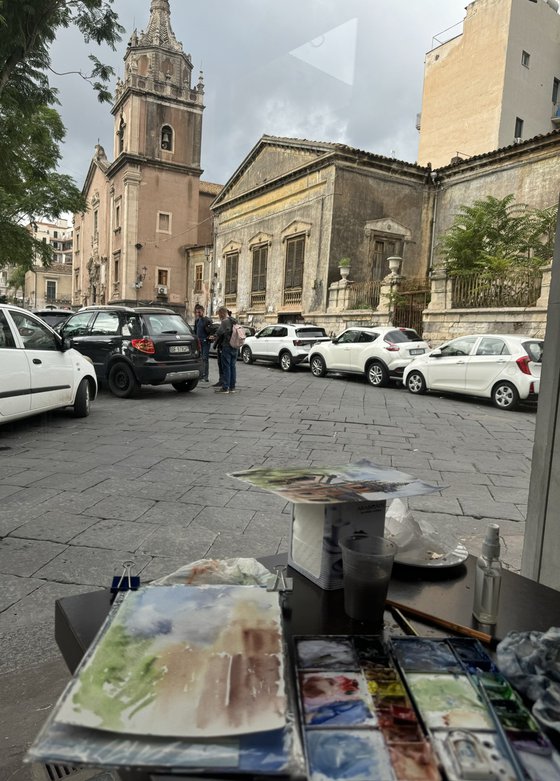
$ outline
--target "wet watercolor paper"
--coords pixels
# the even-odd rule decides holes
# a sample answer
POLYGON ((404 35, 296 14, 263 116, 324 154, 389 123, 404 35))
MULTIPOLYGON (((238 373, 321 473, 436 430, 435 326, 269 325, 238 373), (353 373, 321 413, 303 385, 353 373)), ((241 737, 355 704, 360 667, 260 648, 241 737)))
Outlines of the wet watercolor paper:
POLYGON ((286 725, 286 703, 280 609, 277 595, 259 587, 241 586, 174 586, 144 587, 128 594, 67 692, 56 714, 56 720, 64 724, 130 734, 186 738, 231 736, 280 729, 286 725))

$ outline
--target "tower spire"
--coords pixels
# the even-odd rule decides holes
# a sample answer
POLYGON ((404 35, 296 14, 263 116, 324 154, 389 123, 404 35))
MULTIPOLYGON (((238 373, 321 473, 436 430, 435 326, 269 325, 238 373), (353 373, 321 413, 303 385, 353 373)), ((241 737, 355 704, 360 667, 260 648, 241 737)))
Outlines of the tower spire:
POLYGON ((182 45, 178 43, 171 26, 170 9, 169 0, 151 0, 150 19, 146 31, 139 36, 139 44, 142 46, 154 46, 166 48, 176 51, 182 51, 182 45))

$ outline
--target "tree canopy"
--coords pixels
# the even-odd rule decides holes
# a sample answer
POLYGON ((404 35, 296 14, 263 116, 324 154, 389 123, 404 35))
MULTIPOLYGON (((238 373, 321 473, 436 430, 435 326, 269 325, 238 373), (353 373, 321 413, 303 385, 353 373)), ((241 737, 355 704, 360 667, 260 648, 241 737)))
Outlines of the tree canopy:
MULTIPOLYGON (((34 238, 25 226, 40 218, 55 219, 65 212, 73 212, 85 209, 83 197, 72 178, 56 172, 60 156, 60 145, 65 136, 65 129, 56 107, 58 97, 49 80, 51 66, 50 47, 60 29, 74 26, 81 32, 86 43, 107 44, 114 48, 123 30, 112 7, 114 0, 0 0, 0 168, 2 175, 0 182, 0 267, 10 264, 31 268, 38 255, 47 265, 52 257, 50 247, 34 238)), ((79 74, 90 83, 101 101, 111 100, 105 84, 114 72, 90 54, 91 74, 79 74)))
POLYGON ((453 275, 484 271, 498 273, 509 268, 539 268, 552 260, 557 212, 557 206, 541 209, 532 209, 514 202, 515 197, 511 194, 501 199, 489 196, 470 205, 461 207, 450 228, 440 236, 439 250, 448 272, 453 275))

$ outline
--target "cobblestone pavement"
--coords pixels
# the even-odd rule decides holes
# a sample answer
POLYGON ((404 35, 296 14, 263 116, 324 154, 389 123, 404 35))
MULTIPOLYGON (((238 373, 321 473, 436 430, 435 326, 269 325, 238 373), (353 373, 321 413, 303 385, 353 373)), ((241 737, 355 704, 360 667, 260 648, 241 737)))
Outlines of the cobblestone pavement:
POLYGON ((287 374, 274 367, 238 365, 239 393, 216 396, 208 383, 189 394, 177 394, 171 387, 145 388, 137 399, 119 400, 102 391, 88 419, 74 420, 65 411, 0 427, 0 684, 11 705, 0 714, 1 736, 9 772, 1 777, 16 781, 31 778, 29 769, 21 769, 21 756, 68 678, 53 638, 54 599, 107 586, 125 559, 134 559, 144 582, 170 572, 186 562, 205 557, 268 555, 287 550, 291 508, 283 500, 227 476, 228 472, 259 465, 298 466, 348 463, 364 456, 446 487, 436 494, 409 500, 417 515, 448 526, 473 553, 478 553, 486 523, 497 520, 505 540, 504 561, 516 570, 520 564, 536 411, 501 412, 481 400, 411 395, 403 388, 374 389, 358 378, 314 378, 305 366, 287 374))

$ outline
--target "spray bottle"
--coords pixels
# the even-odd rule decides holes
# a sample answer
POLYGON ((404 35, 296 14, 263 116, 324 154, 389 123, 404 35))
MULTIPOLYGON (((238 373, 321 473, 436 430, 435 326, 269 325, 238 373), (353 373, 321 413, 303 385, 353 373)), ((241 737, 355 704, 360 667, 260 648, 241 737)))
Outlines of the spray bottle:
POLYGON ((497 621, 502 572, 500 557, 499 525, 493 523, 488 525, 487 531, 482 547, 482 553, 476 563, 473 615, 481 624, 495 624, 497 621))

